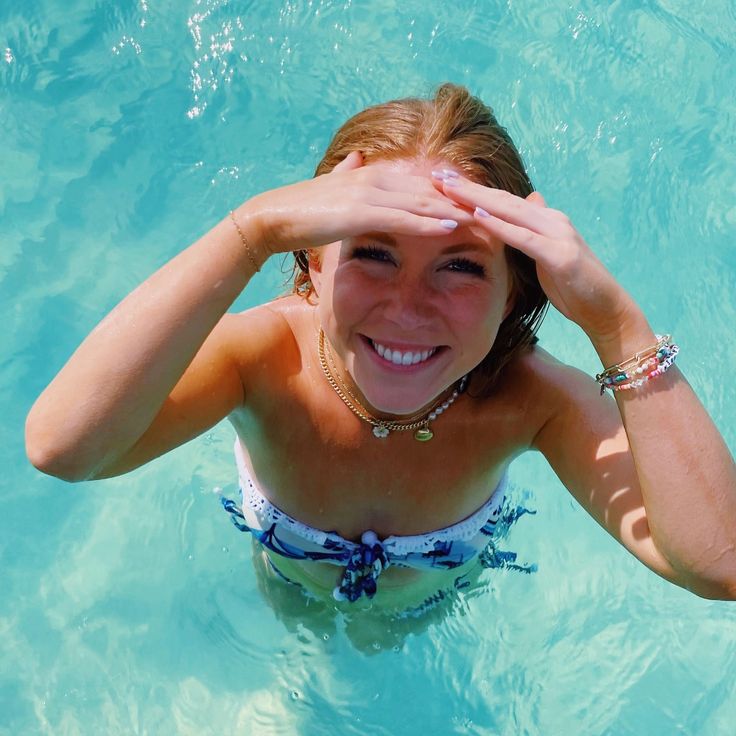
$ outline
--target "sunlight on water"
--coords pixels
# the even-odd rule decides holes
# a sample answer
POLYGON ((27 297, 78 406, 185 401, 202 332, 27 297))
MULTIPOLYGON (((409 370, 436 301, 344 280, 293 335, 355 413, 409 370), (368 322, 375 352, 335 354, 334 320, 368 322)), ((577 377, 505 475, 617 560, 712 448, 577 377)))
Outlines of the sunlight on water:
MULTIPOLYGON (((511 468, 517 500, 536 510, 513 527, 503 544, 538 572, 485 571, 480 586, 420 620, 336 611, 281 587, 265 586, 254 571, 250 543, 233 529, 218 503, 218 492, 237 494, 231 430, 226 425, 122 479, 72 486, 34 472, 23 457, 22 424, 30 404, 89 330, 120 298, 247 196, 310 176, 332 132, 347 116, 376 101, 428 91, 444 79, 464 83, 490 103, 521 147, 534 182, 552 206, 565 210, 615 274, 643 305, 655 328, 673 332, 683 349, 680 362, 733 450, 736 391, 713 347, 730 345, 736 310, 734 98, 727 91, 736 75, 736 11, 728 0, 697 6, 667 2, 615 3, 374 2, 209 0, 96 3, 9 0, 0 10, 4 38, 0 39, 0 169, 0 269, 4 356, 0 369, 4 415, 0 428, 6 469, 0 495, 0 550, 3 595, 0 599, 0 736, 23 734, 387 734, 730 734, 736 717, 736 686, 730 673, 736 652, 736 615, 732 605, 700 600, 659 580, 619 548, 571 500, 540 457, 524 457, 511 468)), ((598 361, 584 335, 557 315, 549 315, 541 340, 558 357, 594 374, 598 361)), ((243 309, 281 293, 285 277, 274 259, 234 306, 243 309)))

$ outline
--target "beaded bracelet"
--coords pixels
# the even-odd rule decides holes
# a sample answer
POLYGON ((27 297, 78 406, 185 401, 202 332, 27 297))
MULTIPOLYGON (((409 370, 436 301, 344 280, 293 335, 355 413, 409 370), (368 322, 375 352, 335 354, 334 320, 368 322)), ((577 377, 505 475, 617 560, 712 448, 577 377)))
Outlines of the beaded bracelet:
POLYGON ((607 388, 613 392, 639 388, 650 380, 665 373, 674 363, 680 348, 675 344, 670 342, 670 335, 656 335, 657 339, 656 344, 646 348, 620 363, 606 369, 595 377, 601 388, 601 396, 607 388))

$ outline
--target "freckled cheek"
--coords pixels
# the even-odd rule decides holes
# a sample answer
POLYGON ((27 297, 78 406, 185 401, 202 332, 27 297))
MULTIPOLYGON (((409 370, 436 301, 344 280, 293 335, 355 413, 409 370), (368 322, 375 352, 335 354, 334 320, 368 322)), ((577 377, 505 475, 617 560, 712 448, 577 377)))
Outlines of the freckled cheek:
POLYGON ((359 319, 371 310, 378 300, 379 293, 373 280, 353 274, 351 278, 336 278, 333 286, 331 307, 337 320, 343 322, 351 323, 359 319))
POLYGON ((445 312, 446 321, 452 331, 463 343, 476 345, 479 352, 483 355, 489 350, 497 333, 499 325, 503 318, 503 311, 505 303, 491 294, 486 293, 463 299, 457 298, 448 303, 445 312))
POLYGON ((477 288, 471 287, 448 290, 445 294, 443 311, 459 325, 471 325, 494 319, 497 313, 501 313, 503 309, 499 295, 493 290, 486 288, 477 288))

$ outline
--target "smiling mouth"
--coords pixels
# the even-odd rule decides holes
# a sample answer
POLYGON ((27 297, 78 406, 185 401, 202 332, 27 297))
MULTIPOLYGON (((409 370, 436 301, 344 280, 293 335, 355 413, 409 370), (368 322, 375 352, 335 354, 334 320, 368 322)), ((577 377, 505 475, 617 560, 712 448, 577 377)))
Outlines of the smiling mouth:
POLYGON ((405 366, 416 365, 424 363, 432 358, 436 353, 442 349, 441 346, 423 349, 407 350, 403 350, 391 347, 375 341, 370 338, 366 338, 366 340, 373 350, 384 360, 398 366, 405 366))

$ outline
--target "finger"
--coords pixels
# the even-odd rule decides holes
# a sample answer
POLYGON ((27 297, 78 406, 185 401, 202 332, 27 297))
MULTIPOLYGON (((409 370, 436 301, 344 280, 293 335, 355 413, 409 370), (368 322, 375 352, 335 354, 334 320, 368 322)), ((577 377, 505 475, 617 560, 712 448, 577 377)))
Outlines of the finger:
POLYGON ((487 213, 482 214, 476 210, 476 222, 485 230, 503 242, 541 263, 546 263, 553 250, 551 241, 543 235, 527 228, 511 223, 506 220, 487 213))
POLYGON ((402 209, 394 209, 386 207, 374 206, 367 208, 360 224, 360 230, 365 233, 374 231, 404 235, 412 235, 424 237, 437 237, 450 234, 456 230, 459 225, 457 218, 444 218, 440 219, 416 214, 402 209))
POLYGON ((448 197, 473 209, 479 207, 490 214, 507 222, 543 235, 554 235, 556 225, 548 209, 540 206, 534 199, 530 201, 504 190, 487 187, 470 181, 461 177, 442 179, 442 191, 448 197))
POLYGON ((368 194, 368 203, 374 206, 400 210, 425 217, 429 217, 437 219, 454 219, 460 225, 472 225, 475 221, 474 214, 468 210, 459 206, 448 198, 441 195, 436 197, 398 191, 388 191, 377 189, 371 189, 368 194))
POLYGON ((382 170, 377 170, 370 166, 366 166, 363 170, 365 177, 365 182, 376 188, 386 191, 400 191, 440 198, 447 198, 441 189, 436 189, 429 178, 425 176, 419 176, 382 170))
POLYGON ((537 191, 533 191, 526 197, 526 201, 539 206, 547 208, 546 202, 541 194, 537 191))
POLYGON ((363 159, 361 151, 352 151, 341 161, 333 168, 333 172, 350 170, 360 168, 363 164, 363 159))
POLYGON ((444 194, 443 187, 446 181, 459 178, 460 177, 455 175, 451 176, 445 173, 447 169, 443 170, 432 170, 430 179, 431 183, 436 190, 444 194))

